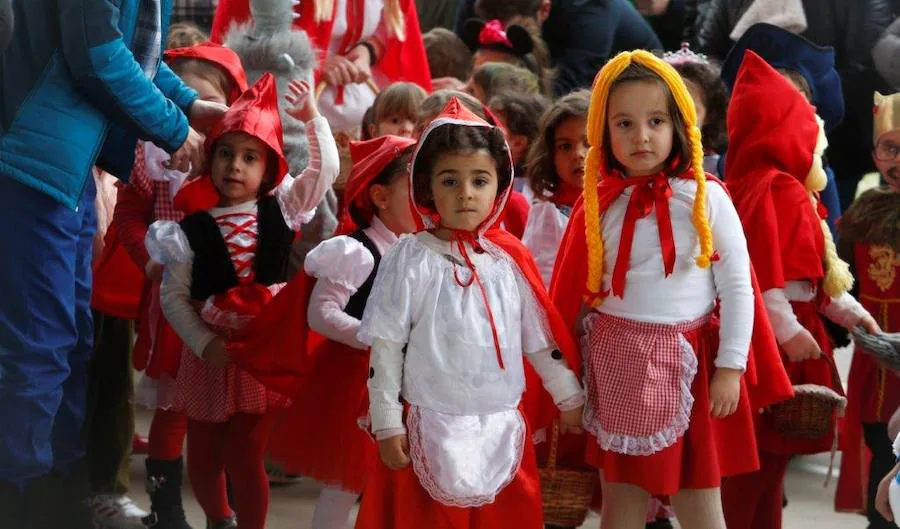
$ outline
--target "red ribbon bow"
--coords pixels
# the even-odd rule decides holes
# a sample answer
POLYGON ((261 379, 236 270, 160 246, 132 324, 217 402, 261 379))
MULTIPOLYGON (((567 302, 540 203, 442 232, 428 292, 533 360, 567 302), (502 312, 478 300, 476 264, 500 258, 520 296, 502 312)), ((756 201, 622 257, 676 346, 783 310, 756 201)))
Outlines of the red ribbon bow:
POLYGON ((479 43, 484 46, 495 45, 502 45, 512 50, 513 45, 506 33, 503 25, 500 20, 495 19, 485 23, 479 35, 479 43))
POLYGON ((669 202, 672 192, 667 175, 663 172, 643 177, 633 177, 613 176, 608 180, 619 179, 623 188, 634 186, 633 192, 628 203, 623 223, 617 257, 612 276, 612 294, 620 298, 624 297, 625 281, 629 266, 636 221, 647 216, 656 208, 660 243, 666 278, 673 273, 675 261, 675 246, 670 213, 669 202))

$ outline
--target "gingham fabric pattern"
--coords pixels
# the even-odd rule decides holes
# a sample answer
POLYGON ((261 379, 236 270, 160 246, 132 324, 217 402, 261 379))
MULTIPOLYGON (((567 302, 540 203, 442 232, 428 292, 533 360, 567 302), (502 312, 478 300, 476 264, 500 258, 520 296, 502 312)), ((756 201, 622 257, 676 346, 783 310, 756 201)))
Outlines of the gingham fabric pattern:
POLYGON ((585 428, 596 437, 603 450, 629 455, 650 455, 673 445, 688 428, 694 399, 690 387, 697 372, 697 359, 693 349, 683 335, 706 324, 708 317, 693 322, 673 325, 636 321, 594 312, 587 317, 583 349, 586 353, 587 400, 585 414, 585 428))
POLYGON ((207 33, 210 31, 218 0, 174 0, 172 10, 171 19, 171 23, 184 22, 190 22, 198 26, 198 28, 207 33))

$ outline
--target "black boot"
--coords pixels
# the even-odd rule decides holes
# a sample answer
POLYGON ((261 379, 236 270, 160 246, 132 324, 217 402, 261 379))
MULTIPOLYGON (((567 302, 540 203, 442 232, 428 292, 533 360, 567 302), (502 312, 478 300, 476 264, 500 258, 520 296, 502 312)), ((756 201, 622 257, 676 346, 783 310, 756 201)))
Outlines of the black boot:
POLYGON ((153 460, 149 458, 145 460, 147 476, 147 491, 151 499, 151 514, 144 519, 144 524, 154 529, 192 529, 186 519, 182 504, 181 493, 183 478, 183 458, 168 461, 153 460))
POLYGON ((669 518, 660 518, 656 520, 645 525, 645 529, 673 529, 673 526, 669 518))
POLYGON ((238 525, 235 517, 231 517, 224 520, 217 522, 207 521, 207 529, 237 529, 238 525))

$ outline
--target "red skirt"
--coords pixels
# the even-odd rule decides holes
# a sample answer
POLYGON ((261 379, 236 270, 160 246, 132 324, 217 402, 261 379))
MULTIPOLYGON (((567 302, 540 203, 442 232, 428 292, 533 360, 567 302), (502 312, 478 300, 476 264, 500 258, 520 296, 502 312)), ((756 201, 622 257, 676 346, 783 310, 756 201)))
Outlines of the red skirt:
POLYGON ((293 397, 293 404, 280 415, 268 445, 268 455, 288 473, 307 476, 327 485, 338 486, 347 491, 361 492, 378 456, 376 442, 359 424, 359 418, 367 416, 368 398, 366 386, 369 369, 369 351, 360 350, 329 340, 321 340, 314 346, 312 374, 293 397))
MULTIPOLYGON (((766 414, 761 414, 757 420, 757 437, 760 449, 769 453, 785 455, 810 454, 830 451, 834 441, 834 433, 830 432, 823 438, 816 440, 793 439, 785 437, 775 430, 766 414)), ((830 365, 824 358, 799 362, 785 361, 785 368, 793 385, 808 384, 816 384, 836 390, 830 365)), ((792 308, 800 324, 811 333, 825 355, 833 357, 832 343, 816 306, 813 302, 791 302, 792 308)))
MULTIPOLYGON (((269 389, 244 370, 231 363, 222 368, 214 366, 192 353, 188 348, 184 346, 176 382, 176 389, 173 407, 195 421, 219 423, 224 422, 237 413, 256 414, 265 414, 272 408, 284 408, 290 404, 291 400, 269 389)), ((278 289, 246 281, 204 305, 200 312, 202 318, 212 330, 227 340, 232 333, 246 325, 272 297, 278 289)))
POLYGON ((411 465, 400 471, 391 471, 379 459, 374 466, 373 473, 365 487, 355 527, 359 529, 420 529, 424 526, 433 529, 543 529, 543 517, 539 475, 534 451, 529 432, 526 437, 526 443, 520 467, 512 482, 499 493, 493 503, 474 508, 451 507, 435 501, 421 485, 411 465))
POLYGON ((745 382, 741 379, 741 397, 736 413, 721 419, 714 419, 710 413, 709 384, 715 369, 714 362, 719 343, 718 321, 713 318, 707 323, 682 334, 692 347, 697 359, 697 371, 691 386, 691 393, 694 399, 688 429, 672 446, 647 456, 632 456, 603 450, 597 442, 588 442, 586 449, 586 459, 588 463, 602 470, 606 481, 637 485, 654 496, 671 496, 683 489, 719 488, 723 477, 755 471, 759 465, 754 433, 753 417, 745 382))

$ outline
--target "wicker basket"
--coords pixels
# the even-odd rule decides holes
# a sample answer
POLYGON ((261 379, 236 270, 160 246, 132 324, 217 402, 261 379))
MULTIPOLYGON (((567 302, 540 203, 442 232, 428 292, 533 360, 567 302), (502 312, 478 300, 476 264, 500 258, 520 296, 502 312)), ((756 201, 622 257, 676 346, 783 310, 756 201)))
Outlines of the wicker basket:
POLYGON ((583 524, 588 513, 599 477, 597 470, 574 470, 557 468, 557 462, 559 435, 559 423, 553 423, 548 461, 545 468, 540 469, 541 490, 545 524, 566 527, 577 527, 583 524))
POLYGON ((833 358, 827 355, 823 355, 831 370, 834 386, 837 391, 827 387, 813 384, 794 385, 795 396, 788 401, 772 406, 769 415, 775 429, 785 437, 808 440, 818 440, 834 432, 838 413, 843 411, 847 402, 833 358))

